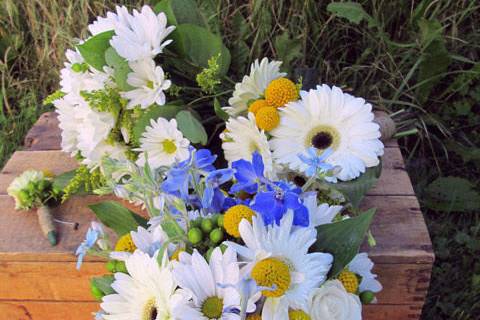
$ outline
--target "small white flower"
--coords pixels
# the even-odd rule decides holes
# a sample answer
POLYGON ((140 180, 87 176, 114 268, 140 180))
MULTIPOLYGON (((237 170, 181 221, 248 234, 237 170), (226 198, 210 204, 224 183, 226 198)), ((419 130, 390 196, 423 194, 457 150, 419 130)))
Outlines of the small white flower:
POLYGON ((152 119, 149 126, 146 127, 145 131, 140 139, 141 148, 137 150, 141 152, 137 161, 137 165, 144 166, 147 158, 150 166, 154 169, 156 169, 162 166, 169 166, 173 164, 177 161, 181 161, 186 160, 189 156, 189 141, 183 137, 182 133, 177 128, 177 123, 175 119, 167 120, 163 118, 158 118, 156 121, 152 119))
POLYGON ((347 292, 340 281, 336 280, 330 280, 325 283, 319 288, 315 289, 311 297, 309 305, 308 312, 312 320, 322 320, 326 319, 333 320, 361 320, 362 305, 358 296, 347 292))
POLYGON ((237 83, 232 97, 228 101, 230 106, 223 108, 229 115, 234 116, 245 113, 248 108, 248 102, 259 98, 264 95, 265 90, 272 80, 286 76, 286 74, 279 71, 282 62, 278 61, 273 61, 269 62, 268 58, 264 58, 260 61, 256 60, 252 63, 249 75, 245 75, 241 83, 237 83))
POLYGON ((309 223, 310 221, 309 227, 316 227, 320 225, 327 224, 331 223, 336 216, 343 208, 342 206, 338 205, 333 205, 331 206, 326 203, 318 204, 317 196, 314 192, 314 194, 308 196, 303 199, 303 203, 307 209, 309 213, 309 223))
POLYGON ((96 35, 107 31, 114 30, 116 26, 120 24, 123 25, 128 26, 130 21, 132 17, 129 13, 127 8, 124 6, 116 6, 116 12, 107 12, 106 17, 99 17, 91 24, 87 27, 92 35, 96 35))
POLYGON ((38 182, 45 179, 43 172, 34 170, 27 170, 13 180, 7 189, 7 193, 14 198, 15 202, 15 209, 19 210, 20 209, 28 209, 27 204, 25 203, 20 195, 21 191, 25 189, 31 182, 33 183, 38 182))
POLYGON ((374 264, 369 258, 367 253, 358 253, 354 258, 348 265, 347 268, 348 270, 361 276, 362 279, 359 285, 359 292, 367 291, 378 292, 382 290, 382 285, 377 279, 376 281, 377 275, 371 272, 373 268, 374 264))
POLYGON ((144 59, 134 62, 130 62, 129 65, 133 72, 129 73, 127 79, 128 84, 135 88, 135 89, 122 93, 122 97, 128 99, 127 109, 132 109, 139 104, 144 110, 155 103, 159 105, 165 105, 165 95, 163 91, 168 89, 171 85, 171 81, 165 79, 165 75, 163 69, 159 66, 155 66, 153 59, 144 59))
POLYGON ((143 6, 140 12, 133 10, 133 16, 127 16, 128 24, 122 23, 115 24, 115 33, 110 42, 112 46, 117 52, 121 56, 130 61, 140 60, 146 58, 152 58, 163 51, 163 48, 173 41, 171 40, 163 41, 175 28, 174 26, 167 27, 167 16, 162 12, 156 15, 149 6, 143 6))

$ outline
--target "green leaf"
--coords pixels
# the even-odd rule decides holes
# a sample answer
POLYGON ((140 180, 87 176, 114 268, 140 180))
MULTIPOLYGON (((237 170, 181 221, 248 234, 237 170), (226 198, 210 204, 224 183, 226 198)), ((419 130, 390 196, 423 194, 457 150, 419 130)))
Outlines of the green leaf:
POLYGON ((149 108, 147 112, 143 113, 141 117, 137 121, 136 119, 135 125, 133 129, 133 137, 134 141, 138 142, 145 130, 146 126, 150 125, 151 120, 155 120, 161 117, 169 120, 175 117, 178 112, 184 108, 182 106, 174 105, 166 105, 160 106, 156 105, 149 108))
POLYGON ((106 50, 105 55, 105 59, 107 64, 114 69, 114 78, 117 85, 122 91, 128 91, 134 88, 128 84, 127 81, 128 74, 132 71, 129 66, 127 60, 123 58, 111 47, 106 50))
POLYGON ((78 50, 86 62, 93 67, 99 71, 103 71, 103 68, 106 64, 105 54, 110 45, 109 41, 114 36, 114 31, 112 30, 95 35, 83 43, 84 44, 77 45, 78 50))
POLYGON ((283 61, 282 66, 285 68, 290 69, 290 66, 293 60, 301 57, 302 53, 302 45, 300 39, 291 39, 287 32, 275 37, 274 44, 277 55, 278 60, 283 61))
POLYGON ((368 26, 371 27, 378 25, 375 19, 374 19, 365 11, 360 3, 350 2, 331 2, 327 7, 327 11, 328 11, 340 17, 345 18, 350 22, 358 25, 362 20, 368 21, 368 26))
POLYGON ((451 177, 442 177, 438 178, 428 185, 425 190, 425 205, 431 209, 446 212, 456 212, 475 211, 480 209, 480 193, 474 189, 475 185, 471 182, 463 178, 450 176, 451 177))
POLYGON ((211 57, 220 55, 218 62, 220 68, 219 75, 224 76, 227 72, 229 68, 231 58, 229 50, 225 47, 220 36, 213 34, 205 28, 191 24, 181 24, 177 26, 176 32, 171 36, 174 40, 173 47, 178 54, 189 61, 195 67, 189 68, 191 73, 195 75, 199 72, 201 68, 208 68, 208 61, 211 57))
POLYGON ((203 126, 199 120, 190 112, 185 110, 179 112, 176 116, 177 123, 179 129, 188 140, 193 143, 200 143, 204 146, 208 140, 208 136, 203 126))
POLYGON ((115 293, 115 292, 111 286, 114 280, 114 276, 112 275, 103 275, 105 276, 95 277, 91 279, 92 284, 97 287, 100 291, 102 291, 104 295, 107 295, 115 293))
MULTIPOLYGON (((73 170, 63 173, 54 177, 53 182, 54 189, 55 188, 60 190, 64 190, 66 187, 75 176, 76 174, 76 169, 73 169, 73 170)), ((85 189, 83 185, 79 187, 79 189, 73 194, 78 195, 87 195, 88 193, 85 189)))
POLYGON ((366 172, 359 177, 353 180, 349 181, 341 181, 335 184, 329 184, 330 186, 339 191, 343 194, 352 205, 353 207, 358 208, 361 201, 369 190, 375 185, 378 180, 380 176, 382 167, 381 163, 375 167, 367 168, 366 172))
POLYGON ((185 233, 184 229, 182 229, 178 223, 172 218, 168 219, 164 219, 161 224, 162 228, 171 240, 172 239, 177 238, 183 236, 185 233))
POLYGON ((156 6, 155 4, 154 11, 157 13, 162 12, 166 13, 168 24, 177 26, 177 25, 186 23, 200 26, 205 27, 206 25, 201 15, 198 7, 196 2, 192 0, 162 0, 156 6))
POLYGON ((214 110, 216 115, 221 119, 225 121, 228 120, 229 116, 222 108, 218 99, 216 98, 214 98, 214 110))
POLYGON ((313 246, 313 252, 324 252, 332 254, 334 258, 334 262, 329 273, 329 278, 337 276, 350 262, 358 252, 360 247, 364 240, 366 234, 373 219, 376 209, 372 208, 356 217, 329 224, 321 225, 317 227, 317 240, 313 246))
POLYGON ((120 236, 134 230, 139 226, 147 227, 147 220, 128 209, 124 207, 119 203, 114 201, 106 201, 90 205, 89 208, 94 212, 97 217, 102 223, 116 232, 120 236))

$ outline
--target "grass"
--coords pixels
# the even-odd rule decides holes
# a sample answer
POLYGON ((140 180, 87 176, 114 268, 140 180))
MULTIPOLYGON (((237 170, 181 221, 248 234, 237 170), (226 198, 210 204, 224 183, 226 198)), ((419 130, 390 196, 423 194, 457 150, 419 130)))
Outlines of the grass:
MULTIPOLYGON (((480 32, 478 22, 480 18, 480 4, 475 0, 397 1, 376 0, 360 1, 354 13, 336 10, 337 17, 327 10, 328 1, 282 1, 198 0, 212 30, 221 31, 232 54, 232 74, 239 79, 252 59, 265 55, 282 59, 290 72, 303 75, 305 82, 335 84, 366 98, 378 108, 394 113, 401 132, 417 132, 399 139, 415 188, 423 209, 437 256, 428 298, 423 311, 423 319, 474 319, 480 312, 480 243, 480 203, 472 201, 479 198, 480 154, 480 32), (348 19, 360 19, 358 24, 348 19)), ((44 109, 40 105, 40 100, 58 87, 58 71, 63 61, 63 51, 72 45, 73 37, 83 37, 88 20, 114 6, 113 1, 51 0, 47 8, 42 0, 4 0, 0 5, 0 67, 1 73, 0 166, 19 145, 26 131, 44 109)), ((123 3, 138 5, 136 1, 117 1, 123 3)))

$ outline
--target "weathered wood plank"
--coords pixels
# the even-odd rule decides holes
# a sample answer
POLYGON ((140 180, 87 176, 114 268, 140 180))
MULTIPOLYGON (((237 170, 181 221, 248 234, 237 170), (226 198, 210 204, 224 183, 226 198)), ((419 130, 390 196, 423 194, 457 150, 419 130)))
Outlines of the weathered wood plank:
POLYGON ((48 112, 41 115, 33 127, 29 131, 26 136, 24 140, 24 146, 26 150, 61 150, 61 131, 58 126, 59 122, 57 118, 57 113, 53 112, 48 112))
POLYGON ((93 315, 91 314, 99 310, 99 304, 95 302, 67 302, 37 301, 0 301, 0 319, 5 320, 65 320, 69 319, 74 320, 93 320, 93 315))
POLYGON ((362 315, 363 319, 374 320, 406 320, 419 319, 421 314, 422 308, 422 304, 414 305, 386 305, 373 304, 369 305, 364 305, 362 315))
POLYGON ((44 170, 48 170, 55 174, 58 174, 72 170, 78 166, 78 162, 67 154, 60 151, 16 151, 8 161, 0 173, 18 175, 24 171, 29 169, 44 170))

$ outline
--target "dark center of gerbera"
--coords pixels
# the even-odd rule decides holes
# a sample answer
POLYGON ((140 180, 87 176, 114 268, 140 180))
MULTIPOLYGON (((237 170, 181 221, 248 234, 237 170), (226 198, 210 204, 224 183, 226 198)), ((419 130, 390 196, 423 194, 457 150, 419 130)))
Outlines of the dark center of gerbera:
POLYGON ((333 136, 328 132, 327 132, 321 131, 323 132, 319 132, 312 137, 311 144, 316 148, 321 150, 326 149, 332 145, 333 141, 333 136))
POLYGON ((148 300, 144 307, 142 318, 142 320, 156 320, 158 313, 154 298, 148 300))

